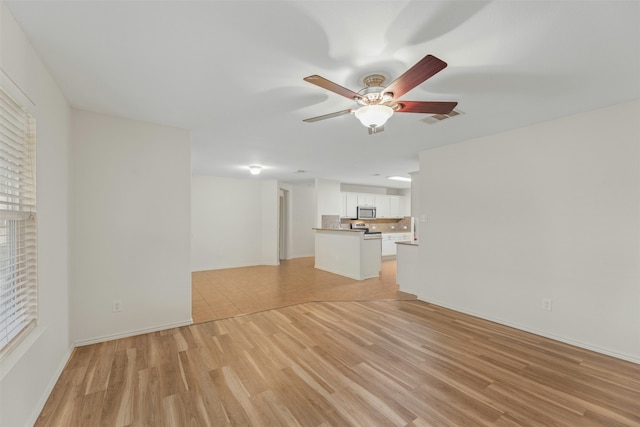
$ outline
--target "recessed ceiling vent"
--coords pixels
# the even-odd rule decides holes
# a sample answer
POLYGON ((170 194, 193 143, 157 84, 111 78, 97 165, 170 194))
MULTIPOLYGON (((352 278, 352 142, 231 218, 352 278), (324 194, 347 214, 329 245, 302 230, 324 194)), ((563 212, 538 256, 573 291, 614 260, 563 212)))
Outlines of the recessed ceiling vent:
POLYGON ((458 109, 453 109, 450 113, 446 114, 438 114, 432 115, 421 120, 423 122, 429 124, 435 124, 440 122, 446 119, 465 114, 464 112, 458 109))

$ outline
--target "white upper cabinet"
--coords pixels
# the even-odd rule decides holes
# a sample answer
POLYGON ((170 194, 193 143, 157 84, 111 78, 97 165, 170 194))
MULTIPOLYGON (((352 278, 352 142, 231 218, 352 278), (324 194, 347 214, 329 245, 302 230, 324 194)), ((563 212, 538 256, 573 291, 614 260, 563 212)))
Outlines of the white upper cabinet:
POLYGON ((399 218, 405 216, 406 214, 404 209, 405 205, 403 200, 404 196, 389 196, 389 216, 393 218, 399 218))
POLYGON ((341 199, 342 203, 341 216, 344 218, 357 218, 357 206, 371 206, 376 207, 376 218, 400 218, 411 215, 407 211, 407 207, 404 196, 394 195, 385 195, 362 193, 341 192, 341 199))
POLYGON ((376 210, 376 218, 391 218, 390 209, 390 200, 389 196, 383 195, 376 195, 374 199, 376 210))
POLYGON ((358 204, 360 206, 375 206, 375 197, 377 197, 372 194, 362 193, 355 193, 357 194, 358 204))
POLYGON ((406 214, 405 209, 404 196, 386 195, 375 195, 375 205, 377 209, 377 218, 403 218, 406 214))
POLYGON ((357 216, 358 197, 358 193, 342 193, 342 205, 341 216, 345 218, 356 218, 357 216))

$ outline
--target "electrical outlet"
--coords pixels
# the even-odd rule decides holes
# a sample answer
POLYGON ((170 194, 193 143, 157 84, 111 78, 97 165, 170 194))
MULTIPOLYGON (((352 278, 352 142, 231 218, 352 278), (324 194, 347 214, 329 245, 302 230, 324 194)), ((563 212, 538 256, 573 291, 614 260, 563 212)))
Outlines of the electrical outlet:
POLYGON ((121 300, 113 300, 112 305, 112 311, 115 312, 121 312, 123 309, 123 304, 121 300))
POLYGON ((426 214, 422 214, 421 216, 420 214, 420 222, 426 223, 427 221, 427 216, 426 214))
POLYGON ((552 311, 552 300, 548 298, 543 298, 542 301, 541 308, 544 310, 548 311, 552 311))

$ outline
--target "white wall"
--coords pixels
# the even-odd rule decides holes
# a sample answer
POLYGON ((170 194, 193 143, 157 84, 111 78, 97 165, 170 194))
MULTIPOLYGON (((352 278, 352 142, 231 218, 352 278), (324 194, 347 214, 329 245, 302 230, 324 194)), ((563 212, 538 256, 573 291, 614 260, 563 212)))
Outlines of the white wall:
POLYGON ((261 264, 268 265, 279 265, 279 191, 278 182, 274 180, 261 181, 262 211, 260 216, 261 222, 262 251, 261 256, 262 261, 261 264))
POLYGON ((37 171, 38 223, 39 316, 37 327, 16 349, 0 362, 0 425, 9 427, 33 424, 70 354, 68 303, 69 262, 68 247, 69 123, 70 109, 62 94, 4 4, 0 1, 0 82, 15 98, 26 106, 37 120, 37 171), (31 105, 27 96, 36 104, 31 105), (10 80, 17 84, 18 89, 10 80))
POLYGON ((75 110, 72 116, 72 249, 71 336, 75 342, 84 343, 191 323, 190 240, 190 138, 189 131, 75 110), (113 299, 122 300, 123 312, 112 312, 113 299))
POLYGON ((316 226, 315 221, 315 202, 316 192, 313 185, 292 185, 289 187, 291 200, 291 215, 289 219, 291 234, 290 258, 308 257, 314 255, 314 233, 312 228, 316 226))
POLYGON ((428 214, 428 222, 419 224, 419 233, 422 286, 421 299, 638 362, 640 357, 640 102, 636 101, 423 152, 420 156, 420 214, 428 214), (541 310, 542 298, 552 298, 553 312, 541 310))
POLYGON ((256 265, 274 265, 278 263, 278 192, 277 181, 264 181, 256 179, 236 179, 205 176, 192 176, 192 191, 191 270, 196 271, 256 265))
MULTIPOLYGON (((412 198, 412 190, 413 189, 409 188, 408 189, 404 189, 400 190, 400 195, 404 197, 404 212, 407 212, 411 217, 413 199, 412 198)), ((419 173, 416 177, 417 180, 419 175, 419 173)))
POLYGON ((334 181, 321 179, 315 179, 316 191, 316 218, 315 227, 321 227, 322 223, 322 215, 341 215, 340 183, 338 181, 334 181))

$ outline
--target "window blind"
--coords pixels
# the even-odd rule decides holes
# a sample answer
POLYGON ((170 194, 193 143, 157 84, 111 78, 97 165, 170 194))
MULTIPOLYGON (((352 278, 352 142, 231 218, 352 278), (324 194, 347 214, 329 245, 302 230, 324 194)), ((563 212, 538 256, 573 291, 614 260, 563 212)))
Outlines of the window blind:
POLYGON ((35 119, 0 87, 0 359, 37 323, 37 248, 35 170, 35 119))

